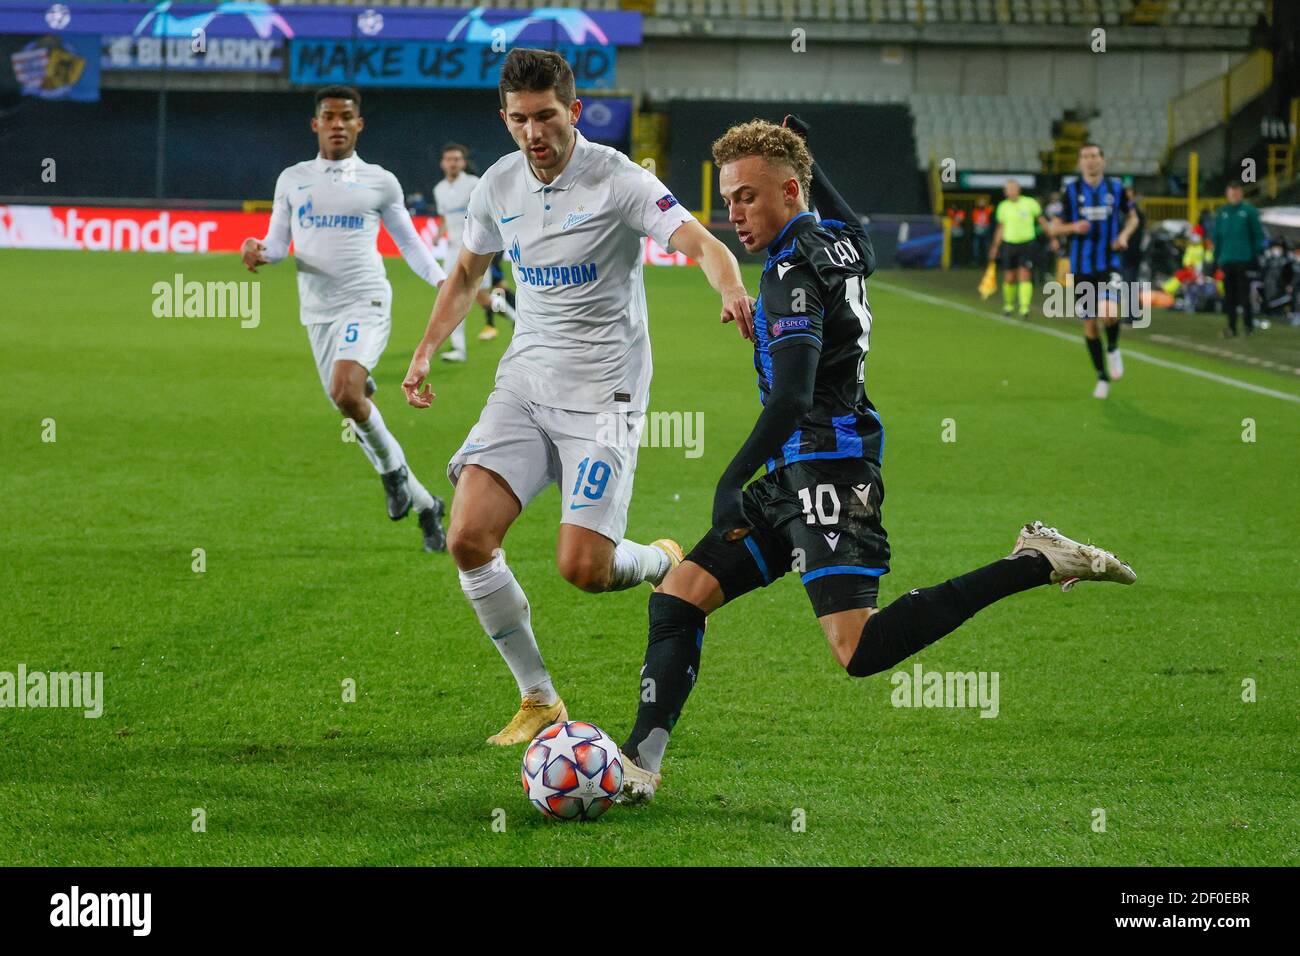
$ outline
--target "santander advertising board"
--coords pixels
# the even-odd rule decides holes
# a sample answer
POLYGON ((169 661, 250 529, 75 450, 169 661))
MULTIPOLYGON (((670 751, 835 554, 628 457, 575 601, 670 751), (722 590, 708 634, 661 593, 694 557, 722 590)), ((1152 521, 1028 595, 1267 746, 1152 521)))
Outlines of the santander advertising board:
MULTIPOLYGON (((245 237, 266 235, 270 213, 257 212, 78 206, 0 205, 0 248, 57 249, 87 251, 182 253, 236 253, 245 237)), ((439 237, 439 220, 430 216, 412 217, 418 234, 441 260, 446 253, 446 242, 439 237)), ((681 253, 668 253, 647 237, 643 242, 643 261, 650 265, 685 265, 690 261, 681 253)), ((396 245, 381 224, 378 245, 381 254, 390 257, 399 255, 396 245)))

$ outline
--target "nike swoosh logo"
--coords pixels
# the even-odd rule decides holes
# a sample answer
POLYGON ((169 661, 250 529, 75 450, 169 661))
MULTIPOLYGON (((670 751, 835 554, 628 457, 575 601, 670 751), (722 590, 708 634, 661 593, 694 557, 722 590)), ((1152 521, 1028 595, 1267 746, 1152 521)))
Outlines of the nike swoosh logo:
POLYGON ((510 216, 504 216, 500 217, 500 223, 504 224, 512 221, 520 217, 525 214, 517 214, 510 216))
POLYGON ((504 639, 509 636, 517 632, 519 628, 515 627, 491 636, 491 639, 495 641, 504 639))
POLYGON ((596 505, 592 504, 584 504, 570 503, 570 510, 577 510, 583 508, 592 507, 596 505))
POLYGON ((782 263, 777 265, 778 279, 783 280, 784 276, 794 265, 790 263, 782 263))

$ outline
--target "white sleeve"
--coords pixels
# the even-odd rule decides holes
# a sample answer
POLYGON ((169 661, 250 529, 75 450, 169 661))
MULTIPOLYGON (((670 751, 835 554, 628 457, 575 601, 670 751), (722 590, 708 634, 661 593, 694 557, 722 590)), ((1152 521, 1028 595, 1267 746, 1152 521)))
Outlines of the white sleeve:
POLYGON ((626 224, 643 235, 649 236, 667 251, 672 251, 669 240, 677 228, 693 218, 659 179, 647 170, 628 161, 614 176, 612 186, 614 199, 626 224))
POLYGON ((464 232, 462 238, 462 247, 477 255, 483 255, 504 250, 504 245, 489 196, 489 185, 484 178, 475 184, 469 200, 464 232))
POLYGON ((430 248, 420 239, 405 205, 400 186, 395 177, 390 174, 384 192, 381 216, 385 227, 394 240, 403 258, 417 275, 431 285, 438 286, 445 280, 446 274, 434 257, 430 248))
POLYGON ((286 174, 282 172, 277 180, 271 218, 266 236, 260 241, 265 248, 261 255, 268 263, 273 264, 283 260, 288 254, 291 238, 292 211, 286 174))

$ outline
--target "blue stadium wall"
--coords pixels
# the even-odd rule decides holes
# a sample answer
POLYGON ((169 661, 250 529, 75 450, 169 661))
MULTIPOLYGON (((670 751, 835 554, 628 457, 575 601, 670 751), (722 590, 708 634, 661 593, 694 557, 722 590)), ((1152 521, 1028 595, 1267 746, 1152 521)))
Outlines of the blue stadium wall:
MULTIPOLYGON (((0 176, 4 177, 0 192, 32 198, 51 196, 150 198, 155 195, 158 96, 155 92, 105 89, 100 103, 49 102, 31 99, 0 105, 0 176), (57 183, 41 182, 42 160, 48 156, 57 159, 57 183)), ((189 91, 168 93, 164 198, 215 200, 270 199, 278 173, 286 166, 317 155, 316 138, 309 125, 313 110, 312 92, 258 93, 189 91)), ((496 90, 436 91, 363 91, 363 114, 367 123, 358 144, 358 154, 393 171, 407 192, 429 193, 441 174, 437 167, 441 144, 450 139, 466 144, 482 169, 514 147, 497 115, 496 90)))
POLYGON ((928 210, 924 179, 915 162, 916 148, 911 111, 902 104, 869 105, 673 100, 668 106, 669 168, 668 181, 679 199, 691 209, 701 208, 700 163, 711 156, 711 143, 732 124, 758 118, 780 123, 786 113, 795 112, 812 125, 811 141, 816 159, 847 201, 860 213, 925 214, 928 210))
MULTIPOLYGON (((29 99, 0 104, 0 193, 36 199, 49 196, 148 199, 155 196, 158 95, 154 91, 104 89, 100 103, 51 102, 29 99), (42 161, 49 156, 58 161, 57 183, 41 182, 42 161)), ((710 143, 732 123, 760 116, 779 122, 787 108, 795 108, 814 125, 814 144, 824 144, 818 159, 844 195, 860 212, 925 213, 924 185, 913 160, 915 150, 910 112, 902 105, 869 106, 675 101, 669 106, 670 164, 664 179, 687 208, 701 208, 700 163, 710 156, 710 143)), ((171 91, 167 94, 164 199, 236 201, 271 198, 276 177, 282 168, 315 155, 317 142, 309 126, 313 105, 311 92, 259 92, 171 91)), ((357 152, 395 172, 407 193, 429 193, 440 175, 437 166, 441 145, 451 138, 467 145, 481 170, 514 147, 497 116, 496 90, 421 91, 363 91, 364 128, 357 152)))

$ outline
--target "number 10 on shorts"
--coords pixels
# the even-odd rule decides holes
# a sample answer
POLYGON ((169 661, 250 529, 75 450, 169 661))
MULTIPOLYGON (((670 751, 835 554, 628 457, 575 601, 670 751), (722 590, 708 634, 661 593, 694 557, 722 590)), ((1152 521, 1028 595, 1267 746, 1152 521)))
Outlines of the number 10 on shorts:
MULTIPOLYGON (((571 498, 577 498, 581 489, 582 496, 594 502, 599 500, 603 495, 612 470, 609 464, 602 460, 591 461, 590 456, 580 461, 576 480, 571 494, 571 498)), ((575 504, 570 507, 583 507, 584 505, 575 504)))

